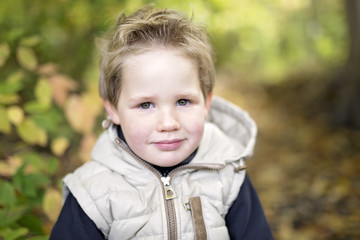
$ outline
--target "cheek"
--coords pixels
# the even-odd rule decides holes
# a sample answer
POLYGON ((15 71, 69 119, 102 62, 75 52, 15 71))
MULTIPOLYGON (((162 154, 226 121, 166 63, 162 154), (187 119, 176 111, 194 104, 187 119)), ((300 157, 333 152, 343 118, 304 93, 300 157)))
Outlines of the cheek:
POLYGON ((126 125, 122 125, 123 131, 125 138, 129 145, 134 147, 137 146, 141 146, 142 143, 146 142, 146 138, 147 139, 149 134, 149 130, 147 126, 143 121, 139 122, 133 121, 129 121, 126 125))
POLYGON ((200 116, 198 117, 194 117, 186 121, 186 125, 185 127, 187 131, 196 136, 201 138, 202 134, 203 134, 204 128, 205 119, 200 116))

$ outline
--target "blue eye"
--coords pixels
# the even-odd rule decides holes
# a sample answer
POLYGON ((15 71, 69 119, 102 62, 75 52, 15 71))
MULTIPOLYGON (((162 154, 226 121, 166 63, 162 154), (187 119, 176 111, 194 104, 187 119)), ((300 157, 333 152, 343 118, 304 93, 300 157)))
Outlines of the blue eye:
POLYGON ((177 105, 180 106, 186 106, 191 102, 189 100, 185 99, 181 99, 177 101, 177 105))
POLYGON ((142 109, 150 109, 153 105, 153 104, 149 102, 146 102, 141 104, 138 106, 142 109))

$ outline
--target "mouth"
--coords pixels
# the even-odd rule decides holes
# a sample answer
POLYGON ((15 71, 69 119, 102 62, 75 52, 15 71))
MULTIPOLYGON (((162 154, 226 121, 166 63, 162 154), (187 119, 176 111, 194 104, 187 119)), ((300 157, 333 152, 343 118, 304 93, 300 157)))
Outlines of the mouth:
POLYGON ((184 141, 184 139, 176 139, 172 140, 165 140, 157 141, 153 143, 159 150, 166 151, 172 151, 178 149, 184 141))

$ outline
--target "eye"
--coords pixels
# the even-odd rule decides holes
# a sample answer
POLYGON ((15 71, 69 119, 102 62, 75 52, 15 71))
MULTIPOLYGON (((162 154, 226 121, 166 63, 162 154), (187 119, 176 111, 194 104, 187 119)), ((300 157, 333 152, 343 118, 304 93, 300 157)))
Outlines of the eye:
POLYGON ((146 102, 141 104, 138 106, 142 109, 151 109, 149 108, 153 107, 153 104, 149 102, 146 102))
POLYGON ((181 99, 177 101, 177 105, 180 106, 186 106, 191 102, 189 100, 185 99, 181 99))

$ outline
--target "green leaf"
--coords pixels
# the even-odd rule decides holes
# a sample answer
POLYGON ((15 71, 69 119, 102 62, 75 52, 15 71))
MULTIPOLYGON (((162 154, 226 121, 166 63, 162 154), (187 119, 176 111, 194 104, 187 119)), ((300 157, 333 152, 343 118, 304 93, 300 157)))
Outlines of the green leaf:
POLYGON ((1 230, 0 233, 1 238, 0 239, 7 240, 15 240, 21 237, 26 235, 29 232, 28 229, 20 227, 20 228, 13 229, 7 228, 1 230))
POLYGON ((24 76, 24 75, 23 71, 17 71, 13 73, 4 81, 4 82, 0 84, 0 94, 11 94, 15 93, 20 90, 21 90, 22 86, 23 86, 21 81, 24 76))
POLYGON ((39 172, 45 170, 47 167, 43 156, 42 156, 36 152, 27 152, 17 155, 18 156, 23 160, 25 164, 30 165, 37 170, 39 170, 36 172, 39 172))
POLYGON ((41 38, 37 35, 33 35, 35 36, 31 36, 26 38, 21 39, 20 44, 20 45, 30 47, 32 47, 36 45, 40 42, 41 38))
POLYGON ((33 120, 28 117, 23 120, 19 125, 17 129, 17 131, 21 139, 22 139, 26 142, 33 145, 37 144, 41 146, 45 146, 47 143, 47 133, 41 128, 36 125, 33 120))
POLYGON ((11 29, 10 30, 7 34, 7 39, 11 42, 15 41, 21 37, 24 33, 25 30, 23 28, 19 27, 15 27, 11 29))
POLYGON ((9 182, 1 181, 0 182, 0 203, 5 206, 5 207, 10 206, 10 207, 15 205, 16 201, 15 189, 14 188, 9 182))
POLYGON ((18 47, 16 56, 19 63, 22 67, 30 71, 34 71, 36 68, 38 64, 37 58, 34 52, 31 48, 25 47, 18 47))
POLYGON ((48 79, 44 78, 40 78, 37 83, 36 87, 35 88, 35 95, 37 100, 40 104, 49 105, 50 105, 52 96, 52 91, 51 86, 48 79))
POLYGON ((56 173, 58 169, 59 165, 59 161, 58 158, 54 157, 49 157, 47 167, 47 169, 46 169, 49 174, 51 174, 51 175, 56 173))
POLYGON ((5 82, 5 83, 0 84, 0 94, 10 94, 15 93, 19 90, 21 89, 22 85, 22 84, 18 82, 12 83, 5 82))
POLYGON ((23 159, 24 163, 28 165, 30 165, 38 172, 49 174, 53 174, 57 171, 59 164, 59 162, 57 158, 53 156, 41 155, 36 152, 28 152, 17 155, 16 156, 22 159, 23 159))
POLYGON ((50 179, 47 177, 43 175, 39 174, 24 174, 24 169, 26 165, 27 164, 23 164, 19 169, 16 174, 15 174, 13 179, 14 185, 18 191, 22 193, 25 196, 29 198, 39 198, 37 190, 41 188, 43 188, 50 183, 50 179))
POLYGON ((0 67, 2 67, 6 62, 10 55, 10 48, 8 44, 7 43, 3 43, 1 44, 0 45, 0 67))
POLYGON ((23 179, 23 192, 25 196, 34 198, 37 197, 37 189, 42 188, 43 188, 50 183, 50 182, 49 178, 43 175, 37 174, 27 174, 29 175, 25 175, 23 179))
POLYGON ((24 107, 25 111, 29 113, 42 113, 48 111, 51 105, 48 103, 43 103, 36 101, 32 101, 27 103, 26 103, 24 107))
POLYGON ((0 104, 11 104, 18 103, 20 99, 20 97, 16 94, 0 94, 0 104))
MULTIPOLYGON (((27 214, 23 216, 18 222, 21 226, 26 227, 31 233, 39 235, 43 235, 44 234, 44 230, 43 230, 41 218, 40 217, 29 214, 27 214)), ((34 238, 29 238, 32 239, 34 238)))
POLYGON ((32 118, 34 121, 38 126, 42 126, 45 130, 52 133, 56 133, 58 136, 59 126, 64 120, 62 116, 60 110, 59 112, 56 108, 52 108, 47 111, 40 113, 32 115, 32 118))
POLYGON ((6 81, 10 83, 14 83, 21 82, 21 81, 25 75, 24 71, 20 70, 17 70, 17 71, 13 73, 10 75, 9 76, 6 81))
POLYGON ((11 131, 11 125, 7 115, 7 110, 4 108, 0 106, 0 132, 7 134, 9 134, 11 131))
POLYGON ((8 226, 9 225, 15 222, 21 218, 26 212, 29 209, 24 205, 19 205, 15 207, 10 209, 0 209, 0 227, 8 226))

